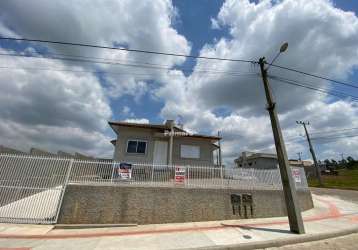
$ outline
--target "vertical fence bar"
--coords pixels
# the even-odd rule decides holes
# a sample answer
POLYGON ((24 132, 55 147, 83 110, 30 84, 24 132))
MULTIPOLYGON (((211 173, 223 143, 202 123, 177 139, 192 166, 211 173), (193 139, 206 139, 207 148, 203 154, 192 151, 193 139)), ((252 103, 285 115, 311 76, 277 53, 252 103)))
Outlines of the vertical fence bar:
POLYGON ((112 164, 111 177, 111 183, 113 183, 114 175, 115 167, 116 163, 114 161, 112 164))
POLYGON ((60 197, 60 199, 57 206, 57 209, 54 223, 56 223, 58 219, 60 211, 60 210, 62 203, 65 191, 68 184, 71 173, 72 168, 74 161, 74 159, 70 159, 69 166, 67 170, 67 171, 64 183, 63 183, 61 192, 60 197))

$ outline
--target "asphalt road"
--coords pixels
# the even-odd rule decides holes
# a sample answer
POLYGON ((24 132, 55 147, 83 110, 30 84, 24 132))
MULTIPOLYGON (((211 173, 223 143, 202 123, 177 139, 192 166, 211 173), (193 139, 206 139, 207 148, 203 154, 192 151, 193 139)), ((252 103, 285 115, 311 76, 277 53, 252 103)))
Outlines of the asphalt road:
MULTIPOLYGON (((350 190, 331 189, 325 188, 310 188, 312 193, 314 194, 321 195, 327 195, 336 196, 343 200, 350 201, 356 203, 358 203, 358 191, 350 190)), ((357 248, 358 250, 358 245, 357 248)))

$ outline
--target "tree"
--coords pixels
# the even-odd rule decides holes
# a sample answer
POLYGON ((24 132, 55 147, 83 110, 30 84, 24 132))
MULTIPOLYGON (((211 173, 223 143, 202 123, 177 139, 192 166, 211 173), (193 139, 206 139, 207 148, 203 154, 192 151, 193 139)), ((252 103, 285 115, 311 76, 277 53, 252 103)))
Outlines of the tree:
POLYGON ((330 165, 331 164, 329 159, 325 159, 324 162, 326 165, 330 165))
POLYGON ((350 164, 350 162, 355 162, 354 158, 350 156, 349 157, 348 155, 347 160, 350 164))
POLYGON ((347 157, 347 161, 348 163, 346 165, 348 169, 352 169, 356 167, 358 167, 358 162, 354 160, 354 158, 350 156, 347 157))

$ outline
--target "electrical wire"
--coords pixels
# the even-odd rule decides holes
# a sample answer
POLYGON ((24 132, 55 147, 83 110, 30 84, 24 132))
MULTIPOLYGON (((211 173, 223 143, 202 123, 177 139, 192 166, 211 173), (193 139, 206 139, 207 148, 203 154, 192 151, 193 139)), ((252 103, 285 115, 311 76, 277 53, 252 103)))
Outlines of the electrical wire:
POLYGON ((353 101, 358 101, 358 96, 351 95, 346 93, 334 90, 330 90, 321 88, 314 87, 314 86, 302 83, 298 81, 297 81, 276 76, 269 75, 268 77, 274 80, 276 80, 280 82, 288 84, 293 85, 304 88, 309 89, 323 93, 331 95, 336 97, 343 98, 349 97, 352 98, 353 101))
POLYGON ((291 68, 278 65, 272 64, 266 62, 266 64, 270 65, 270 66, 278 68, 283 69, 294 72, 298 73, 312 77, 320 79, 329 81, 334 83, 343 85, 354 88, 358 88, 358 84, 354 84, 345 82, 332 79, 327 77, 314 74, 305 72, 300 70, 298 70, 291 68))
POLYGON ((346 138, 357 137, 358 135, 358 134, 354 134, 352 135, 337 136, 335 137, 316 137, 310 139, 315 141, 318 140, 326 140, 335 139, 346 138))
MULTIPOLYGON (((59 60, 72 61, 85 63, 104 64, 120 66, 131 67, 143 68, 161 70, 174 70, 175 68, 169 66, 167 67, 162 67, 162 65, 149 64, 149 65, 145 64, 123 63, 124 62, 112 61, 99 61, 87 59, 75 58, 71 58, 55 56, 30 55, 21 54, 1 53, 0 52, 0 56, 6 56, 30 58, 46 59, 59 60)), ((193 73, 191 72, 202 73, 207 73, 228 74, 235 75, 239 74, 256 75, 259 73, 245 72, 228 71, 210 70, 197 70, 182 68, 184 69, 178 69, 184 72, 188 72, 193 73)))
POLYGON ((324 134, 329 133, 342 132, 347 131, 354 130, 358 129, 358 128, 347 128, 343 129, 331 130, 326 131, 314 132, 309 133, 312 135, 315 134, 315 135, 318 134, 324 134))
MULTIPOLYGON (((149 74, 133 72, 118 72, 108 71, 96 70, 98 71, 90 70, 75 70, 69 69, 49 68, 28 67, 16 67, 0 66, 0 69, 21 70, 25 70, 46 71, 55 71, 64 72, 85 73, 97 73, 101 74, 122 75, 144 76, 146 76, 150 77, 151 76, 155 76, 155 74, 149 74)), ((220 77, 231 77, 252 76, 256 76, 258 77, 260 75, 253 73, 241 73, 239 72, 235 74, 230 74, 222 76, 220 77)), ((225 73, 207 72, 196 72, 196 71, 192 73, 195 74, 223 74, 225 73)))
POLYGON ((227 61, 238 62, 253 63, 257 63, 256 61, 252 60, 235 59, 225 58, 214 57, 198 56, 184 54, 180 54, 168 52, 163 52, 146 50, 134 49, 124 48, 105 46, 89 44, 81 43, 64 42, 60 41, 45 40, 37 39, 20 38, 8 37, 0 37, 0 40, 20 41, 41 43, 56 44, 63 45, 76 46, 87 47, 101 49, 105 49, 123 51, 151 54, 170 56, 181 57, 190 58, 201 59, 214 60, 227 61))
MULTIPOLYGON (((96 45, 92 44, 78 43, 58 41, 47 40, 37 39, 21 38, 9 37, 0 37, 0 40, 18 41, 43 43, 63 45, 70 46, 77 46, 93 48, 102 49, 108 49, 113 50, 133 52, 159 55, 180 57, 200 59, 215 60, 225 61, 240 62, 250 63, 257 64, 258 62, 253 60, 235 59, 214 57, 198 56, 168 52, 151 51, 149 50, 133 49, 116 47, 96 45)), ((305 72, 300 70, 265 62, 267 65, 278 68, 283 69, 294 72, 317 78, 339 84, 355 88, 358 88, 358 85, 332 79, 327 77, 305 72)))

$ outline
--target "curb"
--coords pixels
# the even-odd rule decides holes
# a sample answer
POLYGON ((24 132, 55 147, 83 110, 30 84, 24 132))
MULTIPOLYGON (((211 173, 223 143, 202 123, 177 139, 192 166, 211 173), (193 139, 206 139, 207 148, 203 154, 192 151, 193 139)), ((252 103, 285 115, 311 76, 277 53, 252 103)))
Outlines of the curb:
POLYGON ((295 237, 283 239, 279 239, 259 242, 247 243, 243 243, 221 246, 211 246, 195 248, 185 248, 180 250, 246 250, 263 249, 275 247, 283 247, 281 246, 296 244, 316 241, 339 237, 356 233, 358 233, 358 227, 353 227, 353 228, 341 230, 338 230, 330 232, 318 234, 302 235, 295 237))
POLYGON ((96 228, 121 227, 135 227, 139 225, 137 224, 56 224, 54 227, 54 229, 81 229, 96 228))

